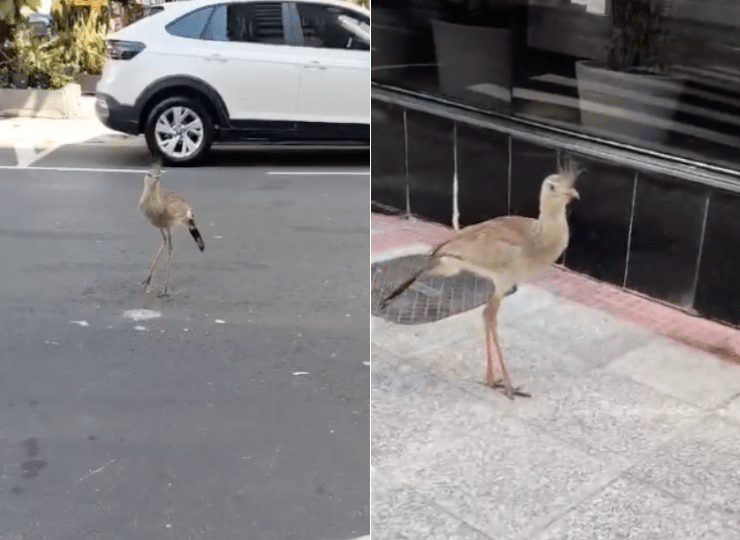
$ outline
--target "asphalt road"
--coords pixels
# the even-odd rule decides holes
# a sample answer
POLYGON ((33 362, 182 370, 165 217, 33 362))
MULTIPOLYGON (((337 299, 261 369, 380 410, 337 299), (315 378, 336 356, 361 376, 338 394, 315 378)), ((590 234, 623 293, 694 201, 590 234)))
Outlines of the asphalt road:
POLYGON ((13 155, 0 155, 0 275, 4 277, 0 293, 0 539, 349 540, 369 534, 369 198, 368 151, 273 152, 215 149, 207 165, 196 168, 166 168, 161 178, 165 188, 182 193, 192 205, 207 248, 201 253, 184 228, 175 232, 174 295, 157 298, 164 274, 154 275, 155 292, 144 294, 140 287, 161 237, 136 209, 149 157, 140 139, 119 144, 107 140, 60 148, 26 169, 11 169, 13 155), (134 310, 152 310, 159 317, 138 321, 134 310))

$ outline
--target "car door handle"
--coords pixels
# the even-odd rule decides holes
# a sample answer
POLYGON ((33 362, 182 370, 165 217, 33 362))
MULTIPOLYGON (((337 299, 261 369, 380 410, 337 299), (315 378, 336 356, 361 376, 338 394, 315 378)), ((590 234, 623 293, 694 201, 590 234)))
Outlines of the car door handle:
POLYGON ((208 60, 213 60, 222 62, 226 62, 228 60, 220 54, 216 53, 212 54, 208 58, 208 60))
POLYGON ((326 70, 326 66, 322 65, 319 61, 313 61, 308 64, 307 63, 304 67, 309 69, 326 70))

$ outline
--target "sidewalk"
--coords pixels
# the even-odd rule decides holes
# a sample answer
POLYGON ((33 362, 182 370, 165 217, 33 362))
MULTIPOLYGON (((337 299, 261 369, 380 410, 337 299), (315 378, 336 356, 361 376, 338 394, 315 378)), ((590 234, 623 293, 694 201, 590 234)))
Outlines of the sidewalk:
MULTIPOLYGON (((500 316, 500 336, 512 380, 533 396, 512 401, 483 385, 481 308, 430 324, 403 327, 372 317, 372 540, 478 540, 531 539, 535 540, 652 539, 732 540, 740 538, 740 368, 737 362, 740 332, 686 314, 555 267, 520 285, 518 292, 504 300, 500 316)), ((442 226, 376 214, 372 216, 373 262, 421 251, 450 232, 442 226)))
POLYGON ((79 117, 66 119, 57 119, 22 117, 5 117, 0 115, 0 150, 14 150, 19 167, 27 166, 62 145, 79 143, 104 135, 126 137, 125 135, 109 129, 100 122, 95 115, 94 110, 95 96, 81 96, 81 113, 79 117))

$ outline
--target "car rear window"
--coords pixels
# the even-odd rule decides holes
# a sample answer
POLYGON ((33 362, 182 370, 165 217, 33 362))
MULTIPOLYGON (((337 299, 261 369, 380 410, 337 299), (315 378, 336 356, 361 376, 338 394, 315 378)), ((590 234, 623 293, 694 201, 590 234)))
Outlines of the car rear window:
POLYGON ((215 8, 213 16, 210 18, 203 34, 203 39, 213 41, 227 41, 226 24, 226 5, 220 5, 215 8))
POLYGON ((210 17, 213 7, 209 7, 201 8, 187 14, 177 19, 166 26, 167 32, 173 35, 186 38, 199 39, 203 33, 204 28, 210 17))
POLYGON ((283 23, 283 12, 285 8, 281 2, 232 2, 217 6, 203 33, 203 39, 215 41, 245 42, 280 45, 285 43, 285 35, 283 23))

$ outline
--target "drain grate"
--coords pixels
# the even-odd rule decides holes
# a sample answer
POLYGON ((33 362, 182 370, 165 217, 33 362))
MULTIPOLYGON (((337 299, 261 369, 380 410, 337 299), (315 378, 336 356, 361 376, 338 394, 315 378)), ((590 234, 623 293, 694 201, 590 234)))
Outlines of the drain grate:
POLYGON ((416 324, 432 322, 484 305, 493 291, 492 281, 467 272, 462 272, 452 277, 426 276, 416 282, 400 296, 389 303, 382 312, 379 307, 380 300, 420 269, 425 261, 426 255, 411 255, 373 264, 371 268, 372 280, 372 314, 398 324, 416 324))

